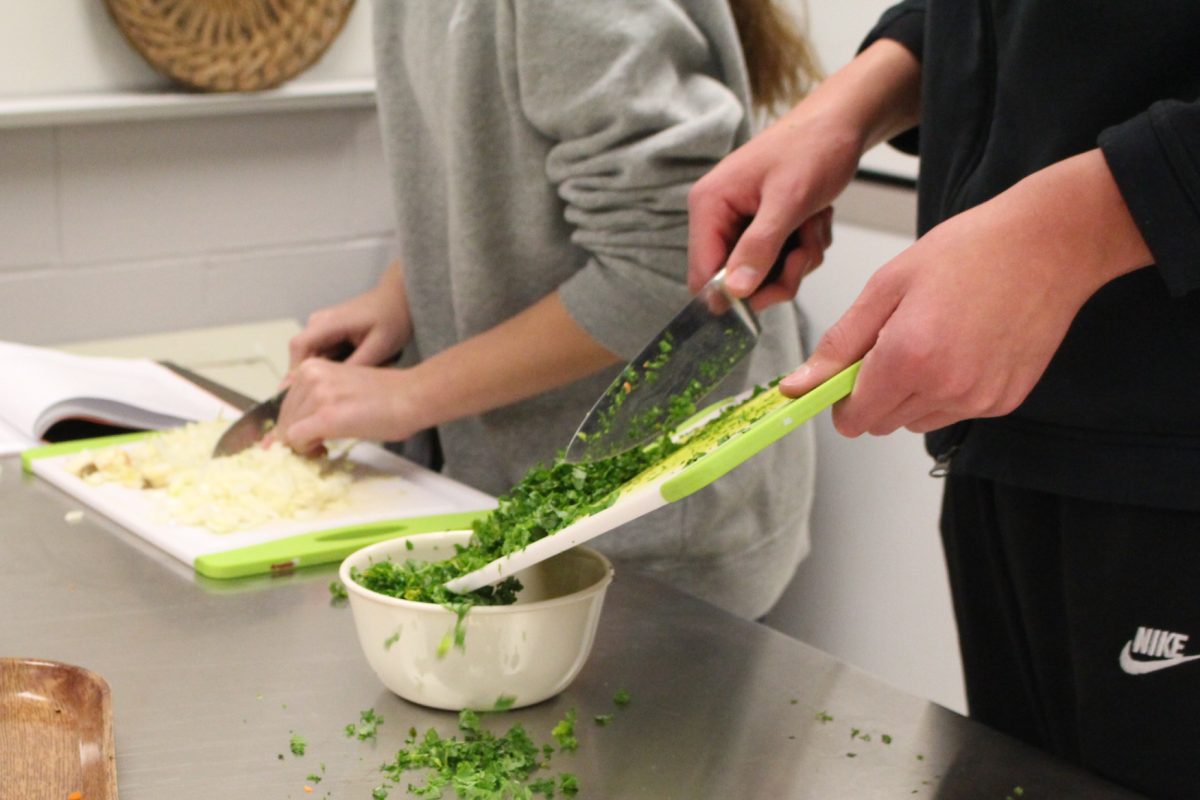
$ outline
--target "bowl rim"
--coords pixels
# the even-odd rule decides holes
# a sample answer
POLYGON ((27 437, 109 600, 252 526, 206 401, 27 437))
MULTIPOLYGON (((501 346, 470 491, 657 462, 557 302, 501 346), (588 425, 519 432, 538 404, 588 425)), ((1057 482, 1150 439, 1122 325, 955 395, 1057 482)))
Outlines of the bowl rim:
MULTIPOLYGON (((396 537, 362 547, 347 556, 339 566, 338 577, 349 592, 357 595, 363 599, 389 606, 427 613, 441 613, 454 616, 455 612, 440 604, 408 600, 387 595, 371 590, 352 580, 349 573, 350 561, 370 550, 385 549, 401 541, 428 538, 447 538, 452 534, 471 534, 470 529, 429 532, 396 537)), ((470 607, 467 618, 477 614, 488 616, 529 612, 577 602, 604 591, 614 579, 614 568, 610 559, 595 549, 581 545, 564 552, 577 551, 600 562, 604 569, 604 575, 597 581, 569 594, 526 603, 506 605, 479 605, 470 607)))

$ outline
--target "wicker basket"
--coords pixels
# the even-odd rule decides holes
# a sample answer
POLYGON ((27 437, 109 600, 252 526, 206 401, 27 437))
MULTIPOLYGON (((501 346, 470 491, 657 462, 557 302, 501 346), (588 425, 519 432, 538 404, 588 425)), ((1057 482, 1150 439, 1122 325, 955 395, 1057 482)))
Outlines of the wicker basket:
POLYGON ((260 90, 274 87, 303 71, 317 61, 338 34, 354 4, 354 0, 105 0, 114 20, 129 42, 153 67, 174 80, 198 90, 219 92, 260 90))

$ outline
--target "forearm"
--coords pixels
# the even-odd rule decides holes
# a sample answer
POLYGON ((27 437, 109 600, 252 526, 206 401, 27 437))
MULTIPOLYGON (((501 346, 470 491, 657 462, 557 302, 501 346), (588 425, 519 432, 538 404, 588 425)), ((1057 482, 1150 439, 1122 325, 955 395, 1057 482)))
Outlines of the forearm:
POLYGON ((785 126, 796 125, 810 119, 837 120, 840 128, 852 132, 857 148, 862 152, 916 125, 920 114, 920 63, 910 51, 895 41, 882 38, 866 49, 844 67, 829 77, 800 104, 781 120, 785 126))
POLYGON ((420 418, 421 427, 428 427, 455 419, 485 412, 535 396, 572 382, 617 362, 618 358, 594 340, 568 314, 555 291, 520 313, 491 329, 443 351, 407 371, 406 382, 411 407, 420 418))
POLYGON ((402 315, 403 324, 402 328, 403 338, 402 344, 406 344, 411 340, 413 332, 410 310, 407 295, 406 285, 403 265, 399 258, 395 258, 381 275, 374 290, 383 297, 387 306, 393 308, 402 315))

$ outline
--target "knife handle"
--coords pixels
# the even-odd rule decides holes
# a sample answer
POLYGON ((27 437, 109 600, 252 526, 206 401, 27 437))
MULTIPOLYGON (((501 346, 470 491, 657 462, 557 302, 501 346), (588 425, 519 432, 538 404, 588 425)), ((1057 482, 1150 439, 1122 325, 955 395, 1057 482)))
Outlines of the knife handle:
POLYGON ((344 340, 336 345, 321 356, 333 362, 343 362, 351 356, 358 346, 348 340, 344 340))
POLYGON ((776 281, 782 276, 787 258, 791 253, 802 245, 800 230, 796 229, 786 238, 775 261, 760 285, 764 286, 776 281))

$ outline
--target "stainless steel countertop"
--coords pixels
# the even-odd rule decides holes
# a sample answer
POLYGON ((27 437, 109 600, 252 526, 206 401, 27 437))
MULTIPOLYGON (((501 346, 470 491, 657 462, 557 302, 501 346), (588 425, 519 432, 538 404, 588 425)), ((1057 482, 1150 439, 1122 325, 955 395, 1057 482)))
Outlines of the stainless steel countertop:
MULTIPOLYGON (((0 656, 45 658, 85 666, 106 678, 112 688, 119 791, 124 800, 275 798, 368 798, 382 780, 377 767, 399 748, 410 727, 454 732, 456 716, 411 705, 388 692, 370 671, 357 643, 348 607, 333 607, 327 587, 336 568, 314 568, 283 577, 217 582, 202 578, 89 509, 76 525, 63 516, 80 505, 48 484, 21 473, 17 458, 0 461, 0 656), (370 707, 385 719, 375 743, 347 739, 342 729, 370 707), (307 755, 295 758, 287 748, 292 731, 308 740, 307 755), (305 777, 325 764, 325 778, 310 795, 304 792, 305 777)), ((552 741, 548 731, 569 707, 578 708, 579 752, 555 756, 554 768, 578 774, 581 800, 705 800, 709 798, 935 798, 1003 800, 1021 786, 1021 800, 1100 800, 1137 797, 929 702, 909 696, 800 642, 731 615, 621 568, 609 592, 593 654, 576 682, 559 697, 534 707, 485 718, 485 726, 498 731, 519 720, 539 743, 552 741), (612 707, 616 689, 627 688, 633 701, 624 711, 612 707), (599 712, 616 715, 606 728, 591 722, 599 712), (872 740, 850 737, 854 728, 872 740)))

